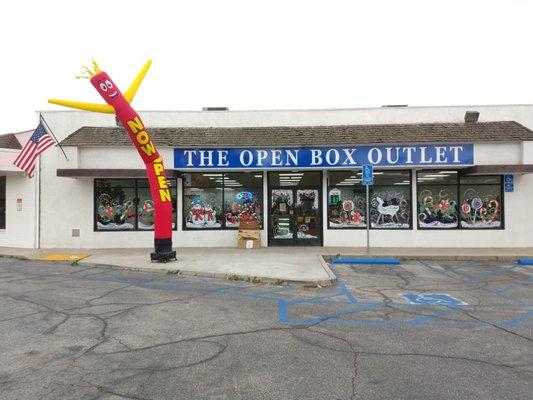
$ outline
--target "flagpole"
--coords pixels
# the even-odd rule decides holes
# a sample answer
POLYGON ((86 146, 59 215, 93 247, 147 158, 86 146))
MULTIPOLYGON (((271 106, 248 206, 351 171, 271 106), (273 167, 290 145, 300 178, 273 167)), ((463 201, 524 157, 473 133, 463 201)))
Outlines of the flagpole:
POLYGON ((48 131, 52 136, 55 140, 57 144, 60 148, 64 155, 67 161, 69 161, 69 160, 64 150, 60 144, 58 140, 55 136, 44 118, 41 113, 40 111, 39 113, 40 122, 41 121, 43 122, 45 126, 48 131))

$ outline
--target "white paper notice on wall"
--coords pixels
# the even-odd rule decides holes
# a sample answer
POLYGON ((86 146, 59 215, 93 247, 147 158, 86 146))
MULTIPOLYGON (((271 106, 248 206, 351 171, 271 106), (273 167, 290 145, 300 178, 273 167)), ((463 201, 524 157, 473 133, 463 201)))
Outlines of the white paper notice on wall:
POLYGON ((17 198, 17 211, 22 211, 22 198, 17 198))
POLYGON ((252 249, 254 244, 254 241, 252 240, 247 240, 246 243, 246 248, 248 249, 252 249))

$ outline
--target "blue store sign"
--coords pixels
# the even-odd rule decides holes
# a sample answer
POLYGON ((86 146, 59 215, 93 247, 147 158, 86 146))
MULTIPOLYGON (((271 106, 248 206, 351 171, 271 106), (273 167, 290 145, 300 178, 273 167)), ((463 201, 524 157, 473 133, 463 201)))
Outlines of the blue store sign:
POLYGON ((454 144, 452 145, 420 145, 396 146, 323 147, 291 148, 180 148, 174 148, 174 168, 179 169, 279 169, 288 168, 292 169, 313 168, 346 168, 367 164, 375 166, 436 166, 440 165, 457 166, 474 165, 473 144, 454 144))

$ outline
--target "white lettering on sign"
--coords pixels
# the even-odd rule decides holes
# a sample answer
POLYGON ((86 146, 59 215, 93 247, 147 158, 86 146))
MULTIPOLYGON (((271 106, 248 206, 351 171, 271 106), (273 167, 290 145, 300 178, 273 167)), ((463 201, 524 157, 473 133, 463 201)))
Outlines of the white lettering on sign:
POLYGON ((458 163, 460 162, 459 157, 459 150, 463 151, 463 146, 450 146, 450 150, 453 151, 454 157, 452 162, 454 163, 458 163))
POLYGON ((303 168, 355 166, 364 164, 384 166, 419 165, 474 165, 474 148, 472 144, 456 144, 454 145, 423 145, 399 146, 369 146, 347 147, 283 148, 270 148, 184 149, 174 149, 175 158, 174 167, 178 169, 183 168, 259 168, 265 169, 272 168, 303 168))
POLYGON ((353 155, 356 150, 357 149, 353 148, 351 149, 343 149, 344 154, 346 157, 346 158, 343 163, 343 165, 357 165, 356 161, 354 160, 353 155))
POLYGON ((259 166, 263 166, 263 161, 267 159, 268 154, 266 150, 257 150, 257 165, 259 166))
POLYGON ((406 147, 402 149, 403 153, 407 153, 406 155, 406 159, 405 164, 411 164, 413 163, 412 159, 413 151, 417 151, 415 147, 406 147))
POLYGON ((339 162, 340 156, 339 152, 335 149, 329 149, 326 153, 326 162, 330 165, 335 165, 339 162), (332 153, 333 155, 333 160, 332 157, 332 153))
POLYGON ((378 164, 381 162, 382 158, 382 151, 378 148, 371 148, 369 152, 368 153, 368 162, 370 162, 372 164, 378 164))
POLYGON ((298 164, 298 154, 299 150, 297 149, 295 150, 288 150, 286 151, 287 157, 285 166, 290 166, 292 160, 292 165, 297 166, 298 164))
POLYGON ((322 151, 318 149, 311 149, 311 165, 314 166, 322 164, 322 151))
POLYGON ((438 163, 445 163, 447 162, 447 158, 445 154, 446 147, 440 146, 436 146, 435 149, 435 162, 438 163))
POLYGON ((429 157, 429 159, 426 159, 426 147, 420 147, 421 154, 420 159, 420 163, 423 164, 431 163, 432 161, 432 157, 429 157))
POLYGON ((219 150, 218 153, 218 166, 227 166, 229 165, 227 160, 228 152, 227 150, 219 150))
POLYGON ((281 160, 281 150, 272 150, 272 166, 280 166, 282 165, 281 160))
POLYGON ((200 166, 213 166, 213 151, 211 150, 206 150, 208 151, 201 150, 200 153, 200 166), (207 165, 206 163, 207 160, 207 165), (207 156, 206 154, 207 152, 207 156))
POLYGON ((187 158, 187 167, 191 167, 194 166, 193 161, 193 155, 197 154, 196 153, 196 150, 185 150, 184 153, 187 158))
POLYGON ((251 151, 249 150, 243 150, 241 153, 239 158, 240 162, 242 165, 247 167, 251 165, 253 161, 253 155, 251 151), (246 155, 248 159, 246 163, 244 159, 245 155, 246 155))
POLYGON ((386 154, 387 162, 390 164, 395 164, 398 162, 399 158, 399 152, 400 148, 399 147, 395 147, 395 159, 392 158, 393 148, 389 147, 387 147, 386 150, 386 154))

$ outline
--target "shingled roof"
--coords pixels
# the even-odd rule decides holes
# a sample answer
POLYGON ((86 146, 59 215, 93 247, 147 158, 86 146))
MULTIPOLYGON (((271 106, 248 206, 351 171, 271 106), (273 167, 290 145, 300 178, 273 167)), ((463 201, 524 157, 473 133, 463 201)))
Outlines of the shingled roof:
MULTIPOLYGON (((519 123, 512 121, 501 121, 499 122, 451 123, 360 125, 254 127, 173 127, 147 128, 155 144, 161 146, 180 147, 205 146, 250 147, 289 146, 313 146, 369 144, 422 143, 484 142, 503 141, 533 141, 533 132, 519 123)), ((131 146, 130 140, 121 127, 82 127, 63 140, 61 144, 67 146, 131 146)))
POLYGON ((19 142, 14 134, 10 133, 11 134, 0 135, 0 148, 15 149, 20 149, 22 148, 19 142))

